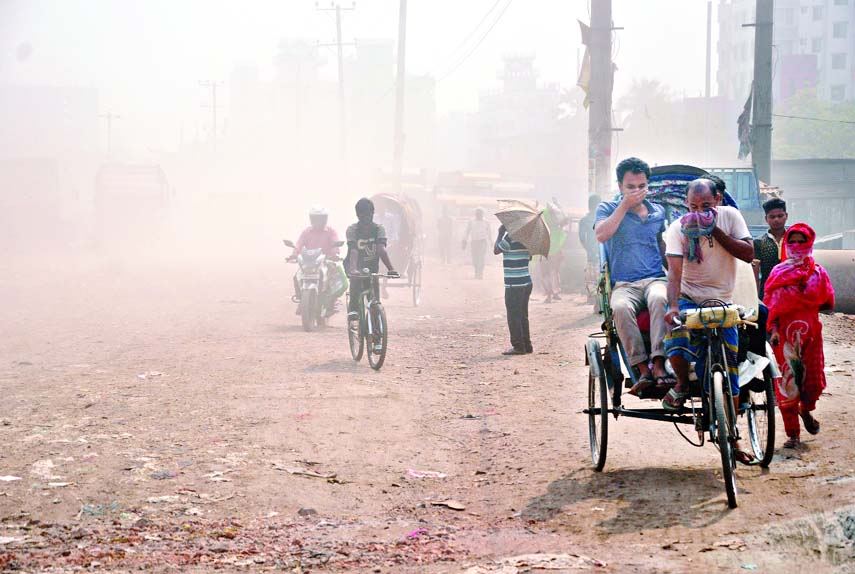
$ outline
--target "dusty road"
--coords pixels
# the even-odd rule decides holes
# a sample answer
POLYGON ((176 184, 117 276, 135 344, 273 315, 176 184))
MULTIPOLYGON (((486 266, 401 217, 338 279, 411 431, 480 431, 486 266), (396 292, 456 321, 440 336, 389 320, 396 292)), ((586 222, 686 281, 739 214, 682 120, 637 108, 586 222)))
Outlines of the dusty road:
POLYGON ((855 531, 855 447, 852 440, 855 319, 835 315, 825 321, 830 386, 817 411, 823 432, 794 453, 782 451, 769 470, 739 468, 740 508, 728 512, 714 447, 692 448, 667 424, 622 419, 613 424, 606 472, 590 471, 584 404, 587 380, 581 347, 598 322, 579 298, 531 306, 535 355, 508 358, 498 355, 507 345, 499 269, 493 264, 484 282, 472 280, 464 266, 430 266, 422 307, 414 310, 403 290, 393 290, 386 307, 391 328, 389 356, 380 374, 350 360, 341 315, 322 333, 303 334, 289 298, 291 268, 271 260, 235 263, 120 266, 50 263, 5 270, 0 278, 0 569, 11 571, 170 571, 254 570, 460 573, 550 571, 645 572, 830 572, 851 569, 855 531), (445 478, 420 477, 411 471, 439 471, 445 478), (460 502, 464 511, 434 504, 450 500, 460 502))

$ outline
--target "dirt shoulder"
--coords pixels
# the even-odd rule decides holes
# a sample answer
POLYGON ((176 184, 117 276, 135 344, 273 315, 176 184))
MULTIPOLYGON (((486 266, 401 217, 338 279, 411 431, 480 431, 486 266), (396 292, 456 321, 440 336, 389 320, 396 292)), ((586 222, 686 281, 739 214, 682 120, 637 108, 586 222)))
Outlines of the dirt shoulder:
POLYGON ((274 263, 246 262, 229 266, 193 268, 178 265, 149 269, 59 268, 49 277, 24 271, 2 279, 0 289, 7 304, 0 313, 0 387, 3 396, 0 429, 0 568, 33 571, 111 570, 206 571, 223 568, 401 572, 521 571, 540 568, 613 572, 728 571, 753 566, 769 572, 793 565, 817 573, 843 568, 847 544, 818 535, 811 540, 791 532, 833 530, 834 512, 855 503, 855 457, 850 431, 855 320, 837 315, 824 320, 829 387, 817 410, 824 428, 797 452, 781 451, 770 469, 739 468, 740 508, 727 511, 715 447, 692 448, 668 424, 622 419, 611 424, 609 458, 603 474, 590 470, 585 406, 587 371, 582 359, 585 338, 599 326, 579 297, 531 307, 535 355, 507 358, 499 354, 507 345, 501 282, 495 264, 480 282, 464 267, 431 265, 422 307, 412 308, 405 288, 392 289, 386 304, 390 327, 389 359, 379 374, 350 360, 341 316, 322 332, 303 334, 290 300, 290 268, 274 263), (442 473, 442 478, 423 477, 421 470, 442 473))

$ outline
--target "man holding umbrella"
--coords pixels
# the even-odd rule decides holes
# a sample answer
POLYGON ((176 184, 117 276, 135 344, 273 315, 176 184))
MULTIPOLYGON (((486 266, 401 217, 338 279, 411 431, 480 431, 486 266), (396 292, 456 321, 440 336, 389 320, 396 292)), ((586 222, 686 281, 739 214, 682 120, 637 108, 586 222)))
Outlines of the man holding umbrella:
POLYGON ((533 254, 548 255, 550 245, 548 228, 543 220, 543 213, 522 202, 515 202, 495 214, 502 223, 494 247, 494 254, 503 254, 503 262, 506 312, 511 343, 512 347, 502 354, 507 355, 521 355, 533 352, 529 329, 528 306, 532 290, 532 282, 529 270, 529 263, 533 254))

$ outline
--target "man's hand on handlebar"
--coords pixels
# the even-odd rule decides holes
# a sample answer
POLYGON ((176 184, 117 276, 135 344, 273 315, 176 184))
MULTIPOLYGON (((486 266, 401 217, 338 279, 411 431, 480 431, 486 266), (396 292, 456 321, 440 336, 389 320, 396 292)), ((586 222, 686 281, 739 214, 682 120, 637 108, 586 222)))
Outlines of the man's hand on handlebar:
POLYGON ((666 314, 665 319, 666 324, 673 327, 678 327, 682 325, 682 321, 680 321, 680 312, 679 308, 671 307, 666 314))
POLYGON ((394 269, 391 269, 387 270, 387 276, 390 278, 400 278, 400 274, 396 271, 394 269))

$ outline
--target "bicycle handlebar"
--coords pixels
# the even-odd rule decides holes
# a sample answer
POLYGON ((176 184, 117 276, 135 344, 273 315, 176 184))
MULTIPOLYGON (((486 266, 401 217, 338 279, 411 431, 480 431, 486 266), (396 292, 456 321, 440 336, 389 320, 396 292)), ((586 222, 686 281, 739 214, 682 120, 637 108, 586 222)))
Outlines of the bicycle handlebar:
POLYGON ((352 274, 347 274, 348 279, 362 279, 372 277, 384 278, 393 279, 400 279, 401 277, 400 273, 395 272, 394 274, 390 273, 374 273, 352 274))
MULTIPOLYGON (((757 327, 757 324, 753 322, 745 320, 745 317, 750 317, 754 315, 756 311, 754 308, 747 309, 742 306, 736 306, 739 314, 740 324, 757 327)), ((686 321, 688 315, 688 311, 681 311, 673 317, 673 324, 676 326, 671 330, 677 330, 683 327, 686 321)))

